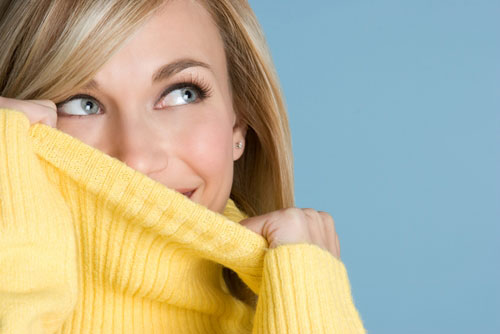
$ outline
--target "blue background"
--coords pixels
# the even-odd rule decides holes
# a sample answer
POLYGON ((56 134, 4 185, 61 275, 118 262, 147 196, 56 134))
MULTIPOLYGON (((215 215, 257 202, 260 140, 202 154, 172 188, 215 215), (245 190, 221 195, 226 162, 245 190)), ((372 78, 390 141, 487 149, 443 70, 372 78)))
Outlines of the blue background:
POLYGON ((295 160, 297 206, 330 212, 335 221, 341 244, 341 257, 348 271, 354 300, 369 333, 399 334, 424 333, 500 333, 500 37, 500 2, 483 0, 465 1, 420 1, 249 0, 264 29, 278 71, 290 114, 295 160))

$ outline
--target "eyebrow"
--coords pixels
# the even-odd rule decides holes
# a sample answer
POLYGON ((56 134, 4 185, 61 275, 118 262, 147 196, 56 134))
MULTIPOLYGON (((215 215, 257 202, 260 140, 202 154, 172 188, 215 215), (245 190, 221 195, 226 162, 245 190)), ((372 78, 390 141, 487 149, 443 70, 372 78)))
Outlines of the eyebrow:
MULTIPOLYGON (((193 67, 203 67, 208 69, 212 71, 211 67, 207 64, 201 61, 196 60, 189 58, 184 58, 162 66, 153 74, 152 78, 152 82, 156 82, 164 80, 188 68, 193 67)), ((94 80, 90 81, 81 88, 92 90, 97 90, 99 87, 98 83, 94 80)))

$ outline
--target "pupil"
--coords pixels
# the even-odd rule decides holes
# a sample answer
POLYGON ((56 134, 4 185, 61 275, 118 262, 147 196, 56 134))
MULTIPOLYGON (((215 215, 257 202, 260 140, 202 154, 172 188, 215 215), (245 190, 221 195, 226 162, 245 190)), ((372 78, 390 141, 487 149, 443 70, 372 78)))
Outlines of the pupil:
POLYGON ((193 95, 191 91, 187 90, 184 91, 184 96, 186 100, 190 100, 191 99, 193 95))
POLYGON ((82 108, 87 114, 94 113, 96 106, 96 105, 92 100, 86 99, 82 99, 81 102, 81 106, 82 108))

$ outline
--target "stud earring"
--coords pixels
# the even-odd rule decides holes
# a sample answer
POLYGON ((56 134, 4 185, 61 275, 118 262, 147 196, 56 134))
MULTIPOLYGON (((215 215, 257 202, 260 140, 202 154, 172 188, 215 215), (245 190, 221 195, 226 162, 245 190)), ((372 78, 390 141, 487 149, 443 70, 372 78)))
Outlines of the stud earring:
POLYGON ((241 141, 239 142, 233 147, 238 148, 242 148, 243 147, 243 143, 241 141))

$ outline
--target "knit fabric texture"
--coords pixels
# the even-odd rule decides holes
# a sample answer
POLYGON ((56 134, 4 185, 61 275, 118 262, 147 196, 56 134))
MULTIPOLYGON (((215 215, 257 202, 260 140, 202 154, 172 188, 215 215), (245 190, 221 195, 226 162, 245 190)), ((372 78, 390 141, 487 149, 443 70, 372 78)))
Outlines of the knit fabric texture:
POLYGON ((217 213, 131 168, 121 161, 102 152, 61 131, 39 123, 31 125, 25 114, 15 110, 0 109, 0 334, 49 333, 137 333, 297 333, 332 334, 367 333, 353 301, 345 265, 322 247, 306 243, 288 244, 269 249, 266 239, 237 223, 247 217, 230 198, 222 215, 217 213), (222 266, 232 269, 259 298, 255 310, 231 295, 222 277, 222 266))

